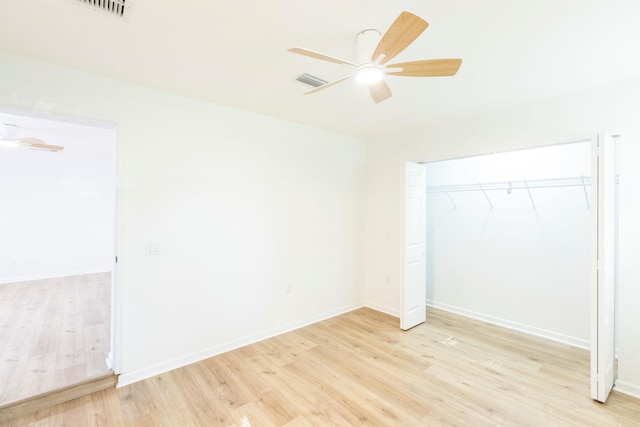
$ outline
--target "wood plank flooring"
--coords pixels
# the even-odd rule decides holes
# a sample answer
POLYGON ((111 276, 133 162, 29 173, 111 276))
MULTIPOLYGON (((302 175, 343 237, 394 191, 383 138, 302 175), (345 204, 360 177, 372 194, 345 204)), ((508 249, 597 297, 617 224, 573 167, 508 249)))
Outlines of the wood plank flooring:
POLYGON ((110 343, 111 273, 92 274, 5 284, 0 284, 0 406, 51 390, 67 386, 109 372, 105 363, 110 343))
POLYGON ((589 353, 585 351, 432 309, 428 310, 428 322, 408 331, 400 331, 398 319, 364 308, 118 389, 103 391, 7 422, 7 426, 289 426, 559 426, 640 426, 640 400, 613 392, 606 405, 589 399, 589 353))

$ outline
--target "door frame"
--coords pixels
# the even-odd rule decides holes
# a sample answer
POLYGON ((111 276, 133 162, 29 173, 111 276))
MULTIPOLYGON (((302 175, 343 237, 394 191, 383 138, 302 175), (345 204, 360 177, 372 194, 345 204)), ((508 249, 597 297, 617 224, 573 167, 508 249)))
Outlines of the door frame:
POLYGON ((102 120, 71 116, 54 113, 47 113, 29 110, 19 107, 1 104, 0 111, 8 114, 24 116, 37 120, 39 119, 105 129, 111 131, 112 138, 111 142, 113 153, 112 193, 113 201, 113 258, 111 277, 111 297, 109 351, 104 364, 116 374, 121 370, 119 343, 121 318, 119 311, 121 306, 118 279, 119 272, 118 253, 121 253, 120 246, 122 231, 119 226, 121 217, 120 190, 120 183, 122 179, 118 158, 117 123, 102 120))

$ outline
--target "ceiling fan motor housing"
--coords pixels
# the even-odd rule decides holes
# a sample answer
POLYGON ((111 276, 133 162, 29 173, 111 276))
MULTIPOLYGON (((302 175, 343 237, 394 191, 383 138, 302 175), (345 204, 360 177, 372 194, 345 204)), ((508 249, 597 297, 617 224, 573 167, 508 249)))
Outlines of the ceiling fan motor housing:
POLYGON ((5 140, 17 140, 19 137, 19 129, 17 125, 12 124, 8 124, 2 123, 0 126, 0 139, 5 140))

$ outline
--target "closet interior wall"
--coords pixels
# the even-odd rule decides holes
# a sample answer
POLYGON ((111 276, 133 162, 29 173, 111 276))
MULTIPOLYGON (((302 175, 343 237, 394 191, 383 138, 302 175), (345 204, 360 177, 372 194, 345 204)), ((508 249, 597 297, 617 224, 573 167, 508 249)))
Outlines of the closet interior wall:
POLYGON ((589 346, 590 320, 590 141, 437 162, 427 163, 427 304, 585 348, 589 346))

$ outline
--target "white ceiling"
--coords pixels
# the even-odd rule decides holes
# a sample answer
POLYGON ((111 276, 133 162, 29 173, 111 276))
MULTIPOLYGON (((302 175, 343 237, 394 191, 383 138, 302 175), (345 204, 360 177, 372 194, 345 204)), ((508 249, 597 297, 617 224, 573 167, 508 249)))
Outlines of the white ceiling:
POLYGON ((498 109, 634 75, 640 75, 640 1, 597 0, 514 0, 506 1, 462 0, 315 0, 125 0, 131 13, 124 19, 103 14, 79 0, 0 0, 0 49, 226 105, 363 138, 396 134, 441 121, 498 109), (306 72, 330 81, 348 75, 350 68, 288 53, 286 48, 300 46, 352 61, 355 33, 372 27, 384 32, 403 9, 422 15, 431 26, 393 62, 440 58, 464 58, 459 73, 453 77, 427 78, 387 77, 394 96, 381 104, 374 104, 365 88, 350 80, 312 95, 300 95, 311 87, 294 80, 299 75, 306 72))

